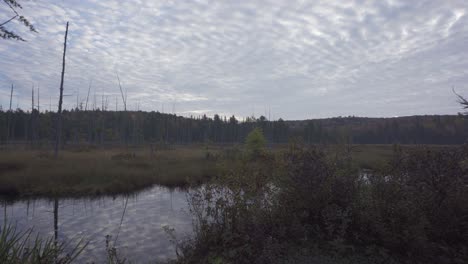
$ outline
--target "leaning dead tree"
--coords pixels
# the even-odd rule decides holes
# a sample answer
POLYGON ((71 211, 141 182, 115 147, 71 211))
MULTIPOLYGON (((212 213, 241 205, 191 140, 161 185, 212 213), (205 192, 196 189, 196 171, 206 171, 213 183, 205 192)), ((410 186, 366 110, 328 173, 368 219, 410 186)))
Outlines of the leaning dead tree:
POLYGON ((87 111, 88 104, 90 91, 91 89, 92 80, 90 80, 87 94, 85 106, 85 111, 87 111))
POLYGON ((116 73, 117 78, 120 90, 122 100, 124 108, 124 112, 122 121, 123 121, 122 131, 121 136, 121 141, 123 137, 123 141, 124 140, 126 144, 128 144, 127 125, 128 127, 127 120, 127 94, 125 89, 125 95, 122 88, 120 80, 118 73, 116 73))
POLYGON ((126 103, 127 99, 126 96, 126 92, 125 95, 124 95, 120 80, 118 73, 117 76, 118 81, 119 85, 120 91, 121 94, 124 107, 124 112, 126 112, 126 108, 127 104, 126 105, 127 101, 126 103))
POLYGON ((56 140, 55 145, 55 156, 57 159, 60 144, 62 128, 62 112, 63 92, 64 77, 65 71, 65 61, 66 55, 67 39, 69 22, 67 22, 66 27, 66 29, 64 41, 64 47, 62 65, 61 81, 60 86, 60 92, 58 109, 57 124, 56 140))

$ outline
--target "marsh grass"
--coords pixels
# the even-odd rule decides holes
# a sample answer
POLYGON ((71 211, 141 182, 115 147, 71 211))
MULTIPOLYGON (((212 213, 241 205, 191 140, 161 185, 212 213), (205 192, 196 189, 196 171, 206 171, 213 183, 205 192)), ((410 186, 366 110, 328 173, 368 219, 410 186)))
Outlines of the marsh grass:
MULTIPOLYGON (((28 196, 57 196, 110 195, 133 192, 158 184, 169 187, 183 187, 192 184, 200 184, 217 175, 234 170, 239 167, 239 160, 243 154, 243 146, 222 146, 206 145, 147 147, 97 148, 91 145, 78 145, 69 147, 63 151, 58 159, 54 159, 52 151, 43 150, 12 149, 0 151, 0 195, 9 197, 28 196)), ((394 146, 388 145, 352 145, 349 149, 345 150, 339 145, 320 146, 331 159, 345 151, 350 151, 355 167, 362 168, 376 169, 385 165, 392 156, 394 146)), ((270 151, 280 156, 285 147, 273 146, 270 151)), ((401 146, 406 150, 411 150, 412 146, 401 146)))
MULTIPOLYGON (((154 184, 158 184, 170 187, 182 187, 192 183, 200 183, 217 174, 221 168, 217 164, 217 159, 206 159, 206 150, 194 148, 177 148, 158 151, 151 153, 145 148, 125 148, 123 149, 74 149, 62 152, 60 158, 54 159, 51 152, 22 150, 18 151, 7 151, 0 153, 0 194, 8 196, 72 196, 127 193, 149 187, 154 184)), ((214 154, 218 150, 210 150, 214 154)))
POLYGON ((32 237, 33 230, 29 229, 24 231, 18 231, 16 227, 5 223, 0 230, 0 263, 7 263, 18 264, 23 263, 27 264, 44 263, 54 263, 65 264, 72 263, 83 251, 87 245, 81 240, 74 245, 70 245, 63 243, 58 243, 51 238, 43 239, 38 236, 32 237))
MULTIPOLYGON (((353 166, 363 169, 379 170, 386 166, 393 157, 396 145, 386 144, 353 144, 349 145, 338 144, 334 145, 318 145, 313 147, 320 149, 331 159, 335 159, 339 156, 348 155, 352 157, 353 166)), ((423 147, 431 150, 438 151, 446 150, 455 148, 458 146, 440 145, 399 145, 397 146, 406 152, 412 153, 416 152, 423 147)))

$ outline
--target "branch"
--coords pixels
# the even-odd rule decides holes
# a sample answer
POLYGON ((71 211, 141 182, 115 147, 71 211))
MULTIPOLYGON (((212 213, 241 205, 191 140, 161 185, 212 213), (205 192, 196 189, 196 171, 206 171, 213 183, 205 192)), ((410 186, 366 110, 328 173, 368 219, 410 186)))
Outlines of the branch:
POLYGON ((12 5, 12 3, 15 7, 22 8, 19 4, 14 1, 9 0, 11 1, 4 0, 4 1, 9 7, 16 15, 16 16, 20 16, 17 12, 12 5))
POLYGON ((18 35, 13 32, 6 29, 5 27, 1 26, 0 27, 0 38, 7 39, 14 39, 22 41, 26 41, 18 35))
POLYGON ((458 101, 463 107, 464 105, 464 109, 468 109, 468 100, 466 99, 455 91, 455 90, 452 86, 452 90, 454 94, 458 97, 458 101))
MULTIPOLYGON (((21 10, 22 6, 15 1, 11 0, 3 0, 16 15, 15 18, 18 17, 19 17, 19 21, 27 27, 28 27, 30 31, 35 32, 37 32, 33 25, 24 17, 19 14, 15 9, 15 7, 20 8, 21 10)), ((10 20, 12 20, 11 18, 10 20)), ((9 22, 8 20, 7 22, 9 22)), ((5 22, 4 24, 6 24, 5 22)))
POLYGON ((19 16, 17 15, 14 16, 8 20, 4 22, 1 24, 0 25, 1 26, 2 26, 10 22, 17 17, 19 16))
POLYGON ((18 4, 16 0, 4 0, 5 3, 9 5, 14 5, 12 6, 17 7, 21 9, 22 9, 22 7, 19 3, 18 4))

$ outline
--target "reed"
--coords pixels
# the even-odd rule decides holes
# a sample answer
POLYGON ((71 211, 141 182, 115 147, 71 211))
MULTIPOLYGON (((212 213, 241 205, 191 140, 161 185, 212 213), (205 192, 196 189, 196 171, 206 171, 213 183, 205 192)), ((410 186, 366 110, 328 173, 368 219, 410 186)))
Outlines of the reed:
POLYGON ((0 230, 0 263, 22 263, 26 264, 45 263, 57 263, 64 264, 73 263, 76 259, 83 251, 87 245, 82 239, 75 244, 73 246, 66 243, 60 243, 51 238, 42 239, 37 234, 34 238, 32 235, 33 231, 31 228, 24 231, 19 231, 16 226, 4 223, 0 230))

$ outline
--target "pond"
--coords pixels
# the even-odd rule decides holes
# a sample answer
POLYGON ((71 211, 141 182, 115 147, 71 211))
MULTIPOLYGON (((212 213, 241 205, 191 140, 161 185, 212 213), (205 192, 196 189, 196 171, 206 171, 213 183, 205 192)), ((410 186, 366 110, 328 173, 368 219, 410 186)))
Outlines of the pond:
POLYGON ((169 189, 165 187, 156 186, 131 196, 118 196, 112 197, 69 199, 59 199, 57 210, 54 210, 54 200, 46 199, 40 199, 22 200, 4 204, 0 219, 2 225, 6 219, 9 224, 15 224, 19 230, 26 230, 33 227, 34 233, 44 237, 54 237, 55 221, 57 228, 57 239, 62 242, 78 241, 82 239, 90 242, 78 260, 79 264, 91 262, 102 263, 106 260, 106 236, 111 235, 111 241, 114 242, 119 254, 129 259, 134 263, 145 263, 175 258, 175 248, 164 228, 166 226, 174 229, 178 238, 183 238, 191 234, 192 226, 192 219, 188 209, 186 191, 178 189, 169 189))

